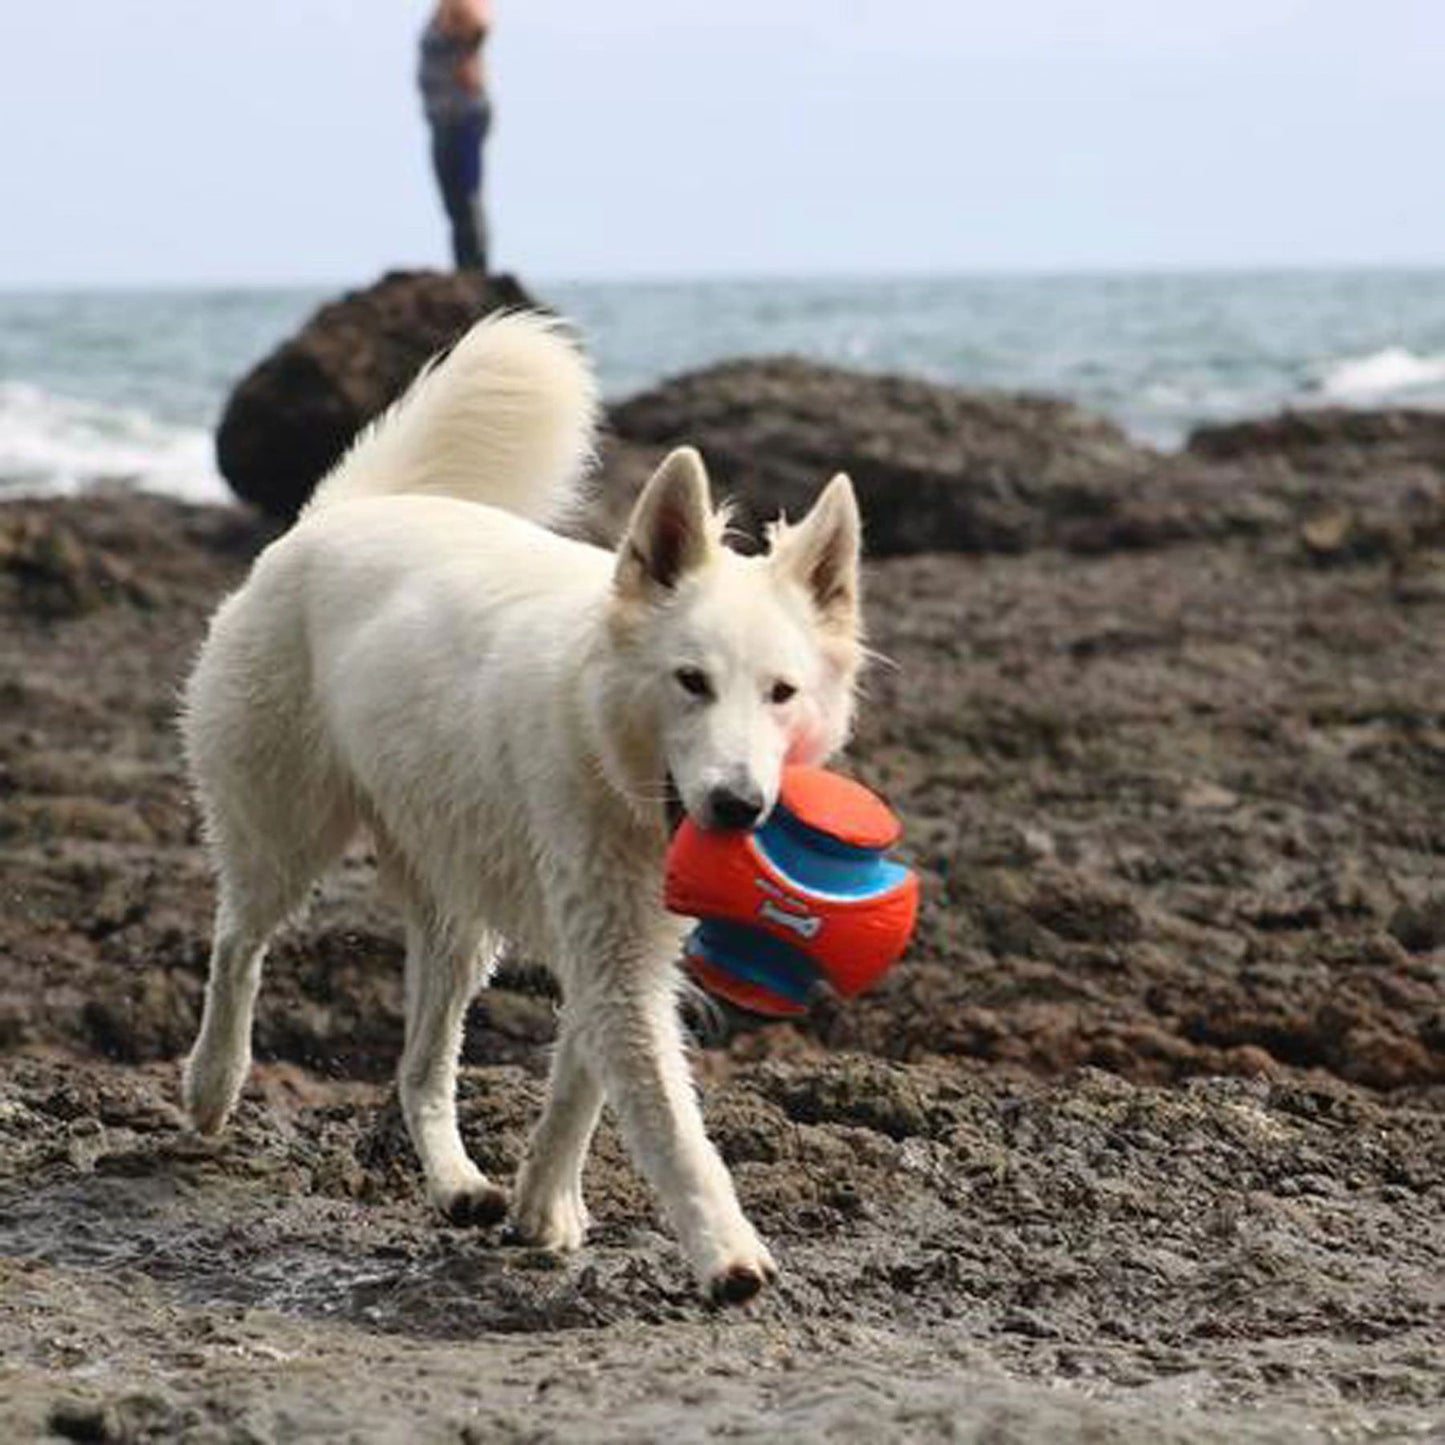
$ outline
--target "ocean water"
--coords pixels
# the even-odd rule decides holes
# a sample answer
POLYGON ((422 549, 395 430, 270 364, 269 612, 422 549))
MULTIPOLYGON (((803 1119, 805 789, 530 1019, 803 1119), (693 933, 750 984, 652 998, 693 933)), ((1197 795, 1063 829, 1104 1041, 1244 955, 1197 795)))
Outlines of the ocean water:
MULTIPOLYGON (((1445 406, 1445 270, 678 282, 539 284, 536 292, 582 325, 610 396, 627 394, 672 374, 732 355, 792 352, 863 369, 903 371, 971 387, 1035 390, 1060 395, 1113 417, 1141 440, 1172 448, 1198 423, 1318 404, 1445 406)), ((199 501, 227 496, 214 464, 211 435, 231 384, 333 292, 300 288, 136 292, 0 293, 0 496, 72 491, 119 479, 199 501)))

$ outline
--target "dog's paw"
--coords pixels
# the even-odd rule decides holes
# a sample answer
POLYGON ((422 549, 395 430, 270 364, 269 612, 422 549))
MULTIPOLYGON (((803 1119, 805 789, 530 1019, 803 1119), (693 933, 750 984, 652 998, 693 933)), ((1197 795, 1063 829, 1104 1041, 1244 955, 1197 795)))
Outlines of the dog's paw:
POLYGON ((184 1063, 182 1077, 182 1103, 194 1128, 202 1135, 213 1136, 223 1128, 242 1090, 250 1063, 249 1057, 217 1058, 216 1051, 203 1049, 199 1044, 184 1063))
POLYGON ((484 1179, 435 1198, 433 1203, 451 1224, 463 1227, 488 1227, 501 1221, 507 1214, 510 1202, 507 1189, 484 1179))
POLYGON ((543 1199, 528 1199, 520 1192, 509 1222, 508 1237, 516 1242, 560 1253, 572 1252, 582 1247, 591 1219, 579 1191, 571 1191, 543 1199))
POLYGON ((710 1275, 706 1283, 706 1294, 714 1305, 734 1305, 746 1303, 777 1279, 777 1267, 768 1251, 760 1246, 760 1252, 756 1258, 735 1260, 710 1275))
POLYGON ((775 1261, 765 1245, 754 1239, 746 1249, 739 1249, 724 1257, 700 1274, 703 1294, 715 1305, 735 1305, 747 1302, 776 1280, 778 1271, 775 1261))

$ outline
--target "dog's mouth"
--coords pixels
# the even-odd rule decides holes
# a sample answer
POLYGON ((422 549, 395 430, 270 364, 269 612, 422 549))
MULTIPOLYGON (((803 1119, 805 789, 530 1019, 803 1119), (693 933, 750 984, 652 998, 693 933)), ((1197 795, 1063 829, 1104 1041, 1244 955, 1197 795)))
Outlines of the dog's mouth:
POLYGON ((664 795, 664 810, 669 834, 675 833, 686 815, 686 810, 671 773, 665 774, 664 795))

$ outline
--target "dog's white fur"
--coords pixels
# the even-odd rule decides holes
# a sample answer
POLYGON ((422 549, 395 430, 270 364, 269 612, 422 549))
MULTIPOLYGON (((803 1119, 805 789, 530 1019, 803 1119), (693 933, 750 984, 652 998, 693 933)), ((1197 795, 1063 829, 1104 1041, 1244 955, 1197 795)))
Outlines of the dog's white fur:
POLYGON ((784 760, 821 761, 846 737, 858 662, 858 517, 850 483, 838 476, 798 526, 775 525, 768 555, 745 557, 727 549, 697 453, 674 451, 646 486, 616 555, 546 530, 574 499, 595 432, 596 390, 588 366, 556 326, 524 314, 479 323, 342 459, 292 530, 264 552, 243 587, 219 607, 187 689, 182 731, 218 876, 218 917, 202 1024, 184 1073, 185 1104, 202 1132, 221 1129, 249 1072, 252 1016, 266 939, 362 826, 406 915, 406 1034, 399 1094, 434 1204, 458 1220, 498 1218, 508 1199, 468 1158, 458 1132, 453 1093, 464 1014, 503 939, 551 964, 565 993, 548 1099, 511 1196, 511 1223, 520 1237, 554 1249, 577 1248, 588 1224, 580 1186, 584 1159, 605 1096, 641 1169, 657 1190, 703 1289, 719 1299, 746 1298, 774 1273, 773 1259, 739 1206, 729 1174, 705 1133, 687 1068, 675 997, 681 924, 661 906, 667 783, 703 827, 772 807, 784 760))

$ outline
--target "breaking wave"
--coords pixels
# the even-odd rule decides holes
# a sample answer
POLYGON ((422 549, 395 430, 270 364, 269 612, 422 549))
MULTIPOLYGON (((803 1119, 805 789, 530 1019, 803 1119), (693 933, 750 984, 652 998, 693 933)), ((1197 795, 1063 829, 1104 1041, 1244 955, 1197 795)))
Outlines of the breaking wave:
POLYGON ((216 469, 211 434, 203 428, 164 423, 143 410, 60 396, 26 382, 0 382, 0 497, 72 494, 99 483, 120 483, 197 502, 228 501, 229 494, 216 469))
POLYGON ((1428 401, 1445 402, 1445 354, 1420 355, 1400 346, 1390 346, 1363 356, 1339 360, 1324 371, 1319 383, 1319 395, 1326 400, 1347 405, 1375 405, 1391 401, 1428 401))

